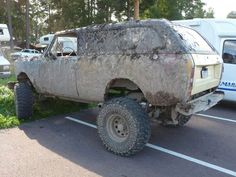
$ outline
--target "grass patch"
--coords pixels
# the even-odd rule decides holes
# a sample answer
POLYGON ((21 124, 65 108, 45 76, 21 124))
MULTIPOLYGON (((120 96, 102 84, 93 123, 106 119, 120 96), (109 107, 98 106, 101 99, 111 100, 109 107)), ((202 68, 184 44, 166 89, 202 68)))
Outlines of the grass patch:
POLYGON ((20 121, 16 118, 15 113, 14 96, 13 92, 5 86, 0 86, 0 129, 4 128, 8 128, 16 126, 20 124, 20 121))
POLYGON ((91 104, 86 104, 69 101, 57 99, 49 98, 46 99, 46 100, 39 102, 40 101, 36 101, 33 108, 34 108, 34 113, 32 119, 38 119, 47 117, 52 116, 63 114, 71 113, 73 112, 77 112, 82 109, 86 109, 94 106, 91 104))
MULTIPOLYGON (((42 101, 40 101, 36 99, 33 107, 34 111, 33 113, 33 117, 28 120, 27 121, 31 120, 35 120, 44 118, 57 115, 64 114, 68 113, 77 112, 82 109, 90 108, 96 106, 93 104, 85 104, 62 100, 58 99, 48 98, 46 100, 42 101)), ((13 91, 7 88, 7 82, 11 81, 15 81, 15 77, 13 76, 10 78, 2 80, 0 80, 0 129, 14 127, 19 125, 23 122, 27 122, 25 121, 27 120, 20 120, 16 117, 14 99, 14 95, 13 91)))
POLYGON ((0 86, 6 86, 9 81, 16 81, 16 78, 13 74, 12 76, 8 77, 10 78, 0 79, 0 86))

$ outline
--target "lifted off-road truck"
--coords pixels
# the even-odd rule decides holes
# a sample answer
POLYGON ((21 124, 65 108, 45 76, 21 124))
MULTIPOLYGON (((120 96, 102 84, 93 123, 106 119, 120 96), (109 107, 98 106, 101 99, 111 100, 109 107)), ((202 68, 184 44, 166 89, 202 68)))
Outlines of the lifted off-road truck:
POLYGON ((143 21, 133 21, 121 23, 90 26, 56 33, 54 38, 41 59, 20 60, 16 61, 16 74, 18 82, 15 86, 16 113, 19 118, 26 118, 32 116, 33 90, 42 95, 58 97, 62 99, 88 103, 93 102, 97 103, 101 106, 97 120, 98 133, 103 143, 108 150, 118 155, 127 156, 134 154, 142 149, 148 141, 150 136, 150 118, 156 119, 164 125, 183 126, 193 114, 210 108, 223 98, 223 94, 215 91, 220 81, 223 63, 215 50, 196 32, 188 28, 176 25, 164 20, 147 20, 143 21))

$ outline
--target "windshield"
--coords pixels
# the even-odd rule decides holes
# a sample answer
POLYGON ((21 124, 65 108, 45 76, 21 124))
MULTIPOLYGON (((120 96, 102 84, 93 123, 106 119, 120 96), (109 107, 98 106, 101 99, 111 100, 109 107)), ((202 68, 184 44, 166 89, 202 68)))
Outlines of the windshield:
POLYGON ((191 53, 215 53, 215 50, 204 40, 200 34, 193 30, 192 29, 181 26, 177 26, 177 24, 174 28, 178 33, 180 37, 183 41, 188 49, 191 53))

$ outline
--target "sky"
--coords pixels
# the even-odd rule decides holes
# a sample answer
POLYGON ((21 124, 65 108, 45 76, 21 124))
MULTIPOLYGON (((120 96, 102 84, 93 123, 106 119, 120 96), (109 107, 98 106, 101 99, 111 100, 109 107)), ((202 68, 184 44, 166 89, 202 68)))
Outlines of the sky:
POLYGON ((227 16, 229 12, 234 11, 236 11, 236 0, 202 0, 202 2, 206 3, 206 9, 210 8, 210 7, 214 9, 214 14, 215 18, 226 18, 226 16, 227 16))

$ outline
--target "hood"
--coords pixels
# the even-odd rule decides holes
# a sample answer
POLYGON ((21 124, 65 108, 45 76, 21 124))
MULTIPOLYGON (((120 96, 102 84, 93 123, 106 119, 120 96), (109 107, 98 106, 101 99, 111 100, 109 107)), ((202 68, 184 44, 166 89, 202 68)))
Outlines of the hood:
POLYGON ((0 57, 0 65, 10 65, 10 63, 5 57, 1 56, 0 57))

